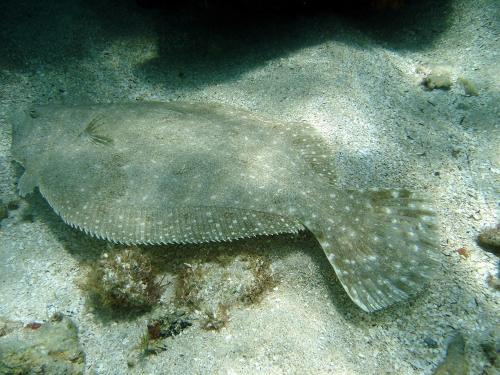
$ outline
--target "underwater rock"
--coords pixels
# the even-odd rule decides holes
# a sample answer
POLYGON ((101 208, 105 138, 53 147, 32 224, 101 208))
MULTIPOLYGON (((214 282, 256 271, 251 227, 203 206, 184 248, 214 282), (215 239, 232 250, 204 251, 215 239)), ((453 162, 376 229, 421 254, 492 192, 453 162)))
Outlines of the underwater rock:
POLYGON ((488 250, 490 250, 497 255, 500 255, 500 225, 495 226, 497 227, 486 229, 480 233, 478 237, 478 241, 480 245, 488 250))
POLYGON ((251 256, 239 256, 229 259, 222 257, 213 262, 202 262, 186 265, 177 278, 176 287, 176 293, 177 303, 184 305, 202 314, 203 328, 210 330, 218 330, 225 326, 229 319, 229 310, 236 305, 248 305, 260 301, 264 294, 276 285, 276 279, 271 270, 269 262, 262 257, 255 255, 251 256))
POLYGON ((464 338, 462 334, 458 333, 449 343, 447 348, 447 352, 446 356, 444 360, 436 369, 432 375, 469 375, 469 367, 468 362, 465 355, 465 342, 464 338))
POLYGON ((139 248, 135 247, 129 247, 127 248, 118 248, 103 254, 97 264, 97 267, 91 270, 88 276, 87 288, 91 294, 95 295, 103 306, 114 308, 128 308, 147 309, 153 305, 158 301, 162 291, 161 283, 156 281, 155 274, 151 262, 147 256, 143 254, 139 248))
POLYGON ((72 375, 83 374, 85 357, 78 340, 77 328, 71 320, 60 315, 55 315, 50 321, 42 323, 33 323, 10 330, 4 335, 0 337, 0 374, 61 374, 72 375))
POLYGON ((438 263, 436 257, 438 242, 435 215, 425 194, 395 189, 348 190, 337 187, 335 176, 335 155, 315 128, 307 124, 282 123, 250 112, 219 104, 174 102, 167 103, 141 102, 137 103, 81 106, 53 106, 39 107, 13 116, 13 156, 26 168, 18 184, 20 195, 27 195, 36 187, 66 223, 96 237, 125 245, 216 242, 283 233, 294 233, 307 228, 317 239, 347 293, 358 306, 369 313, 407 298, 422 288, 432 275, 438 263))

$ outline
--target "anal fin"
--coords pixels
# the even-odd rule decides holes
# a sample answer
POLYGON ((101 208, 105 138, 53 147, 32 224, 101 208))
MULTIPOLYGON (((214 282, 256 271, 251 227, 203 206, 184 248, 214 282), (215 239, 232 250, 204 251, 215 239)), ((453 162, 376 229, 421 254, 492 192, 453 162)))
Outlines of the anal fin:
POLYGON ((116 205, 107 206, 101 202, 88 202, 77 205, 74 201, 64 201, 52 196, 42 185, 39 190, 52 207, 62 218, 66 223, 83 231, 92 236, 118 243, 127 244, 155 244, 198 243, 228 241, 262 235, 270 235, 282 233, 294 233, 304 229, 301 223, 296 219, 258 211, 216 206, 203 206, 189 207, 160 205, 151 207, 130 205, 128 200, 124 199, 122 206, 116 205))

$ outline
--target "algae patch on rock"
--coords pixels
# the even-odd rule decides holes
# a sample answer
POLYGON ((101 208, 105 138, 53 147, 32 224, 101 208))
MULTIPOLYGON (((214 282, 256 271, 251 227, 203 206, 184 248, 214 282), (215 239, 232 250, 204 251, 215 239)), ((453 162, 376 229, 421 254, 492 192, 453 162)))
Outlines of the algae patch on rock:
POLYGON ((12 322, 0 321, 0 326, 10 327, 0 339, 0 374, 62 374, 75 375, 83 374, 85 357, 78 340, 78 333, 75 324, 66 317, 56 314, 50 321, 43 323, 30 323, 22 327, 12 328, 12 322))
POLYGON ((476 86, 471 80, 461 77, 457 80, 463 88, 465 96, 478 96, 479 92, 476 86))
POLYGON ((100 304, 102 307, 116 309, 129 309, 144 310, 150 308, 159 300, 162 290, 161 282, 157 280, 151 261, 138 247, 130 247, 126 248, 116 248, 102 254, 96 265, 92 268, 87 277, 87 282, 83 286, 100 304))
POLYGON ((418 73, 423 73, 424 77, 421 83, 429 90, 439 89, 442 90, 448 90, 452 87, 452 82, 450 70, 447 66, 435 66, 431 68, 423 67, 419 67, 417 70, 418 73))
POLYGON ((187 306, 201 315, 203 329, 218 330, 225 326, 229 319, 229 310, 236 305, 249 305, 260 301, 264 294, 277 284, 276 277, 270 268, 270 264, 264 257, 256 255, 241 255, 230 259, 225 259, 221 256, 210 262, 199 262, 191 264, 186 264, 177 277, 176 284, 176 295, 177 303, 187 306))

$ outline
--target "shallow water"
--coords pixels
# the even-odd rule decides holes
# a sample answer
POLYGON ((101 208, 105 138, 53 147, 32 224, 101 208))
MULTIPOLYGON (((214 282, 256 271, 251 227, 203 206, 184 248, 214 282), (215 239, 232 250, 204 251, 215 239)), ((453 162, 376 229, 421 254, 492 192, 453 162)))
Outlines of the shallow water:
POLYGON ((250 373, 431 374, 444 359, 449 341, 459 333, 464 337, 464 356, 471 375, 491 366, 492 333, 498 324, 498 293, 490 283, 498 274, 498 258, 476 245, 477 234, 498 223, 499 77, 498 54, 499 8, 495 0, 410 4, 395 15, 359 18, 324 12, 283 17, 271 16, 252 22, 223 23, 182 10, 163 11, 138 9, 133 3, 48 4, 4 2, 0 7, 4 25, 0 31, 0 199, 12 203, 0 225, 0 315, 2 319, 0 344, 44 331, 23 326, 35 322, 47 324, 56 311, 65 315, 78 327, 78 344, 68 341, 68 351, 77 344, 85 355, 84 370, 88 374, 153 373, 250 373), (103 254, 115 254, 107 243, 90 238, 64 224, 38 193, 19 199, 15 187, 23 169, 12 161, 9 113, 36 104, 170 100, 178 99, 227 103, 285 121, 310 123, 324 136, 337 160, 339 185, 348 188, 394 187, 425 191, 431 194, 440 224, 440 268, 437 275, 418 297, 372 314, 364 313, 347 297, 318 244, 311 235, 264 237, 222 244, 180 247, 157 247, 142 249, 162 286, 160 297, 149 311, 102 306, 102 300, 89 289, 88 274, 102 264, 103 254), (432 71, 446 72, 451 88, 428 90, 421 84, 432 71), (164 337, 152 341, 146 352, 140 344, 150 325, 160 320, 164 337), (478 95, 465 95, 464 78, 475 86, 478 95))

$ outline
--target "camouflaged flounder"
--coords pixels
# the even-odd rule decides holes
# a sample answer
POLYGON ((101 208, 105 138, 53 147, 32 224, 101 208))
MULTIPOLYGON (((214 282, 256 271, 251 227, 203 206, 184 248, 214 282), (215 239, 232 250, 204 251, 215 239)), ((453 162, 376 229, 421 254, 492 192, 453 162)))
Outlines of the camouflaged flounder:
POLYGON ((437 245, 434 214, 422 195, 403 190, 341 190, 336 187, 334 159, 330 148, 310 125, 281 123, 241 110, 216 104, 170 103, 142 103, 77 106, 50 106, 37 108, 13 117, 13 155, 26 169, 19 182, 20 195, 26 195, 36 187, 65 222, 96 237, 123 244, 201 243, 211 241, 226 241, 255 236, 297 232, 306 228, 316 237, 345 289, 353 301, 366 311, 374 311, 406 298, 419 289, 432 273, 437 245))

